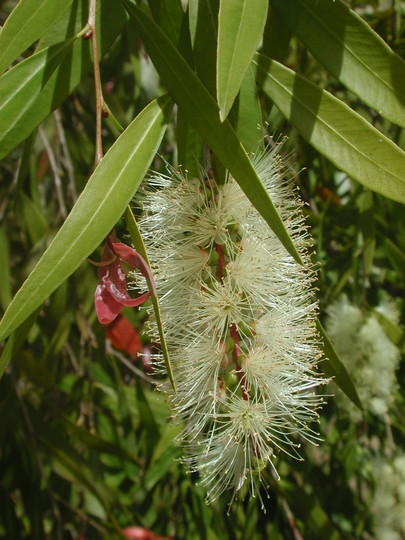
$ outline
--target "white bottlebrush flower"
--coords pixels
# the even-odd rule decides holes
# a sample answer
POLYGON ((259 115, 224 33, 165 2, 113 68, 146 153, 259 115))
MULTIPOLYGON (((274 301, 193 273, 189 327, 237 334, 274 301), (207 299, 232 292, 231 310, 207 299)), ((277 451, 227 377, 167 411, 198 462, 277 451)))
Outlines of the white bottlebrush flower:
POLYGON ((208 489, 207 501, 211 501, 227 489, 239 490, 246 481, 251 494, 255 495, 264 468, 280 450, 296 457, 301 438, 314 442, 318 437, 309 424, 318 418, 317 411, 322 401, 314 389, 324 381, 316 369, 320 353, 315 325, 316 307, 311 290, 314 275, 307 252, 309 240, 302 213, 302 205, 288 180, 284 178, 277 147, 272 152, 258 156, 254 161, 257 172, 274 203, 304 262, 303 267, 294 261, 230 175, 220 186, 202 174, 191 180, 171 169, 169 177, 154 175, 142 189, 139 203, 143 210, 140 226, 149 255, 160 301, 163 323, 177 387, 177 395, 172 396, 174 414, 184 422, 185 460, 191 469, 199 472, 201 481, 208 489))
POLYGON ((392 459, 380 458, 372 462, 372 467, 375 484, 375 489, 372 504, 372 513, 374 517, 374 536, 376 540, 402 540, 405 536, 405 454, 400 454, 392 459))
MULTIPOLYGON (((395 373, 400 359, 400 351, 389 339, 373 313, 364 313, 356 306, 349 303, 347 297, 343 295, 329 307, 326 328, 342 360, 346 366, 353 380, 363 405, 377 416, 384 416, 393 402, 395 389, 397 385, 395 373)), ((339 403, 341 407, 355 422, 361 418, 361 413, 343 394, 339 394, 339 403)), ((399 314, 396 306, 392 301, 384 300, 377 309, 394 322, 398 323, 399 314)))

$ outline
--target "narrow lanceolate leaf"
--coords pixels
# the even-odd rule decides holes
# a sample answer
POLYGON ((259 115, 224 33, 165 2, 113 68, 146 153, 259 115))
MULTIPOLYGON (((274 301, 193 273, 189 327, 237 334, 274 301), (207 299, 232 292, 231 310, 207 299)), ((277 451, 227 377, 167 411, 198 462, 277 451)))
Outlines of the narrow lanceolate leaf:
POLYGON ((219 18, 217 60, 217 99, 220 111, 221 121, 225 120, 239 91, 245 73, 250 65, 253 55, 262 36, 266 21, 268 4, 267 0, 229 0, 220 1, 219 18))
POLYGON ((282 221, 269 196, 259 179, 251 162, 231 125, 227 120, 221 123, 216 102, 196 76, 185 61, 157 25, 137 7, 128 0, 123 0, 130 14, 134 19, 146 49, 165 85, 183 111, 191 125, 197 130, 232 175, 253 205, 267 222, 290 254, 299 262, 301 261, 298 253, 284 226, 282 221))
POLYGON ((170 100, 165 96, 153 102, 140 113, 111 148, 96 169, 70 214, 49 247, 12 301, 0 323, 0 341, 4 339, 26 319, 63 281, 69 277, 80 264, 106 237, 120 217, 139 186, 159 146, 165 130, 168 116, 172 107, 170 100))
POLYGON ((348 175, 370 189, 399 202, 405 202, 405 153, 391 141, 341 101, 301 76, 277 62, 257 53, 253 62, 258 83, 280 111, 311 145, 348 175))
POLYGON ((325 356, 325 360, 320 364, 327 376, 332 377, 334 381, 339 387, 356 406, 362 409, 362 405, 355 387, 348 373, 337 352, 329 338, 319 319, 316 320, 316 325, 323 343, 323 347, 325 356))
MULTIPOLYGON (((161 350, 164 356, 166 369, 174 392, 176 393, 176 387, 174 379, 173 372, 170 360, 163 328, 161 314, 158 299, 156 294, 152 294, 151 298, 160 339, 161 350)), ((132 242, 136 250, 143 258, 146 262, 150 270, 150 263, 144 243, 134 216, 129 205, 125 212, 125 218, 132 242)))
MULTIPOLYGON (((7 154, 27 138, 32 132, 53 110, 59 106, 74 89, 85 75, 92 69, 91 47, 89 42, 82 39, 77 39, 62 61, 51 74, 46 69, 44 80, 36 80, 39 86, 32 91, 36 93, 36 99, 32 101, 19 122, 13 124, 6 141, 0 143, 0 159, 7 154)), ((73 3, 70 11, 63 17, 58 19, 46 34, 40 40, 39 48, 43 49, 52 50, 52 46, 58 44, 62 39, 79 33, 86 23, 88 12, 88 0, 78 0, 73 3)), ((126 20, 125 10, 113 0, 98 0, 97 5, 97 28, 103 29, 98 34, 99 57, 102 57, 120 32, 126 20)), ((10 73, 19 67, 17 65, 10 73)), ((0 122, 0 130, 3 126, 0 122)))
POLYGON ((251 68, 249 67, 244 76, 239 93, 236 99, 228 117, 238 136, 245 149, 249 152, 254 152, 263 146, 262 115, 260 101, 257 93, 256 84, 251 68))
POLYGON ((0 76, 13 61, 44 34, 49 28, 55 24, 55 20, 65 15, 73 0, 64 0, 62 7, 60 0, 20 0, 7 19, 0 33, 0 76))
POLYGON ((405 62, 387 46, 385 42, 353 11, 342 0, 292 0, 288 2, 284 0, 270 0, 271 5, 278 11, 288 25, 305 44, 313 55, 325 66, 328 71, 338 79, 349 89, 385 118, 405 128, 405 62))
POLYGON ((72 47, 76 37, 40 51, 14 67, 0 78, 0 159, 7 155, 10 150, 14 148, 14 140, 10 134, 13 130, 18 132, 24 121, 24 117, 32 106, 53 73, 72 47))

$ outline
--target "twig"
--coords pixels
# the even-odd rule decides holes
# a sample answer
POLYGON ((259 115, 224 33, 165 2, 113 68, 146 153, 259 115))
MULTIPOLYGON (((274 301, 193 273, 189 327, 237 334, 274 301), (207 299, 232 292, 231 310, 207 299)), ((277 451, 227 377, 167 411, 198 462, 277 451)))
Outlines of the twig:
POLYGON ((100 526, 96 521, 91 518, 86 514, 79 509, 72 506, 62 497, 57 494, 55 494, 55 499, 61 504, 70 510, 77 515, 80 519, 84 521, 90 525, 99 532, 104 534, 106 532, 105 529, 100 526))
POLYGON ((161 383, 159 383, 151 377, 147 375, 141 370, 135 366, 129 361, 125 357, 125 356, 121 354, 112 347, 108 341, 106 347, 106 351, 113 356, 114 356, 121 362, 131 371, 140 378, 145 381, 157 387, 161 383))
POLYGON ((104 103, 102 91, 99 63, 97 40, 96 17, 96 8, 97 0, 89 0, 89 18, 88 16, 89 33, 91 38, 93 57, 94 78, 96 98, 96 143, 95 164, 97 166, 103 156, 101 127, 102 123, 102 116, 104 103))
POLYGON ((78 375, 82 375, 82 371, 78 363, 74 353, 69 343, 67 341, 64 345, 64 348, 75 370, 78 375))
POLYGON ((60 142, 63 156, 62 160, 67 172, 69 181, 69 188, 72 199, 75 204, 78 197, 75 181, 74 169, 71 158, 66 139, 64 130, 61 119, 60 111, 57 108, 54 112, 55 121, 60 142))
POLYGON ((62 217, 66 219, 67 212, 63 196, 62 183, 59 172, 55 156, 51 147, 47 139, 41 126, 38 129, 38 133, 45 148, 53 174, 57 197, 59 205, 60 212, 62 217))
POLYGON ((58 540, 62 540, 62 524, 61 515, 57 504, 56 503, 56 497, 48 480, 39 451, 35 434, 26 406, 15 377, 14 371, 11 368, 11 375, 15 392, 18 400, 20 404, 25 423, 26 423, 29 435, 37 462, 38 468, 43 479, 51 501, 52 510, 56 523, 56 532, 58 540))
POLYGON ((293 533, 296 540, 303 540, 303 539, 295 523, 294 517, 289 506, 287 502, 283 498, 282 503, 283 507, 287 517, 289 523, 293 533))

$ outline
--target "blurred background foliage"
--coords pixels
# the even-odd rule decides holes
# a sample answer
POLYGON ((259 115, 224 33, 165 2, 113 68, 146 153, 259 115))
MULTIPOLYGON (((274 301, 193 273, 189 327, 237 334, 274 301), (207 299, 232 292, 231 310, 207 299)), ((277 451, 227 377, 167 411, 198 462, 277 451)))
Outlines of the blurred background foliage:
MULTIPOLYGON (((229 510, 226 495, 208 507, 204 501, 204 491, 176 460, 182 452, 174 442, 179 427, 170 423, 170 412, 164 396, 154 390, 156 383, 146 357, 153 346, 143 328, 147 310, 123 310, 124 330, 103 327, 97 322, 93 301, 97 280, 96 269, 86 261, 25 324, 22 343, 15 342, 15 353, 0 382, 0 538, 71 539, 121 538, 126 527, 142 527, 139 538, 265 539, 405 539, 405 524, 378 524, 381 513, 394 517, 397 504, 405 503, 405 496, 390 485, 384 487, 388 508, 378 507, 379 469, 405 454, 404 364, 397 362, 390 406, 384 415, 375 415, 367 408, 354 419, 341 411, 332 384, 320 420, 321 441, 317 447, 302 446, 303 463, 279 454, 276 464, 282 479, 278 484, 268 475, 270 497, 264 514, 255 500, 235 502, 229 510), (137 356, 137 351, 144 351, 143 362, 137 356)), ((405 216, 402 205, 372 192, 344 174, 303 139, 261 91, 262 123, 269 143, 287 135, 284 149, 287 168, 296 178, 314 240, 313 261, 319 268, 317 285, 321 320, 342 293, 367 317, 377 317, 383 332, 404 358, 405 216), (396 301, 397 319, 373 311, 388 296, 396 301)), ((74 204, 94 168, 96 110, 93 77, 89 72, 56 110, 0 162, 0 304, 3 311, 44 252, 74 204)), ((165 91, 132 21, 127 20, 100 63, 104 96, 115 117, 125 127, 150 101, 165 91)), ((284 64, 342 100, 404 150, 405 131, 382 117, 343 86, 312 55, 294 33, 286 39, 284 64)), ((347 2, 400 57, 405 55, 405 3, 400 0, 366 0, 347 2)), ((164 170, 163 158, 177 164, 175 114, 151 168, 164 170)), ((110 117, 103 122, 103 144, 106 152, 120 133, 110 117)), ((0 1, 1 25, 16 5, 15 1, 0 1)), ((118 236, 125 239, 124 223, 117 225, 118 236)), ((159 2, 150 1, 150 8, 158 10, 159 2)), ((38 43, 23 54, 30 57, 38 43)), ((91 258, 100 259, 101 247, 91 258)))

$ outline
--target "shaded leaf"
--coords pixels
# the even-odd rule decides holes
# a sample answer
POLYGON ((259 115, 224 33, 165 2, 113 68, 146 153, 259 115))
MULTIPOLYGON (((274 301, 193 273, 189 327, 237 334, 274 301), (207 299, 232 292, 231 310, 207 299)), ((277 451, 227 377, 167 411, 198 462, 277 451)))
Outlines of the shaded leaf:
POLYGON ((48 231, 48 225, 44 215, 40 208, 33 202, 31 198, 21 191, 18 196, 17 204, 18 212, 19 213, 25 229, 30 239, 32 244, 36 244, 48 231))
POLYGON ((225 120, 239 91, 245 73, 250 65, 253 55, 262 36, 266 21, 268 4, 268 0, 251 0, 247 2, 243 0, 222 0, 220 3, 218 33, 217 64, 217 99, 219 107, 221 121, 225 120))
POLYGON ((325 330, 319 320, 318 318, 316 321, 316 325, 323 343, 325 358, 320 365, 327 376, 332 377, 334 381, 337 385, 356 406, 362 410, 361 402, 355 387, 345 367, 332 343, 327 335, 325 330))
POLYGON ((248 68, 243 78, 239 93, 236 98, 228 117, 245 149, 249 152, 256 152, 260 147, 263 148, 262 116, 260 102, 257 93, 255 80, 251 68, 248 68))
MULTIPOLYGON (((158 298, 156 294, 152 294, 151 299, 154 311, 155 318, 158 329, 160 341, 160 345, 163 356, 164 356, 166 369, 174 392, 176 393, 176 387, 170 359, 165 338, 161 316, 158 298)), ((150 263, 145 246, 138 227, 130 206, 128 206, 125 212, 125 218, 128 230, 130 234, 133 245, 146 262, 150 270, 150 263)), ((148 284, 150 286, 149 281, 148 284)))
POLYGON ((389 339, 401 352, 403 355, 405 352, 405 331, 399 326, 393 322, 387 317, 377 309, 372 309, 373 313, 377 319, 384 331, 384 332, 389 339))
POLYGON ((55 20, 66 16, 66 12, 69 10, 73 0, 65 0, 62 7, 59 0, 42 0, 39 2, 36 0, 20 0, 7 19, 0 33, 0 76, 14 60, 44 34, 49 28, 55 24, 55 20))
POLYGON ((217 43, 218 20, 219 0, 193 0, 189 5, 189 22, 191 41, 193 51, 195 70, 198 77, 215 99, 216 95, 216 65, 217 43))
POLYGON ((350 176, 372 190, 399 202, 405 202, 405 180, 403 174, 405 166, 405 153, 391 141, 341 101, 283 65, 260 54, 256 54, 254 61, 256 79, 280 111, 312 146, 350 176))
POLYGON ((35 54, 17 65, 0 78, 0 160, 22 140, 18 137, 15 141, 13 134, 19 131, 24 123, 24 118, 32 107, 47 82, 72 47, 77 36, 61 43, 54 45, 35 54))
MULTIPOLYGON (((86 74, 92 69, 92 61, 90 53, 90 43, 81 39, 77 39, 64 59, 49 78, 47 84, 40 83, 39 93, 19 122, 10 130, 7 140, 0 148, 0 159, 6 155, 27 138, 34 129, 56 108, 60 105, 75 88, 86 74)), ((97 26, 100 30, 97 34, 99 53, 101 59, 121 30, 125 22, 125 11, 113 0, 98 0, 97 5, 97 26)), ((40 42, 40 46, 52 47, 55 41, 60 41, 63 36, 69 37, 80 31, 85 26, 88 10, 88 0, 77 0, 68 16, 60 18, 40 42)))
POLYGON ((38 308, 32 313, 25 320, 12 334, 6 344, 4 348, 0 357, 0 379, 1 379, 8 364, 13 357, 18 351, 25 340, 31 328, 39 314, 40 308, 38 308))
POLYGON ((5 311, 12 298, 12 293, 10 279, 10 263, 9 242, 7 237, 7 233, 5 227, 0 227, 0 251, 1 255, 0 260, 0 304, 3 310, 5 311))
POLYGON ((281 62, 284 61, 286 54, 287 54, 291 36, 291 31, 275 9, 270 4, 269 6, 266 23, 263 35, 262 54, 281 62))
POLYGON ((270 0, 271 5, 278 11, 288 25, 306 45, 310 51, 328 71, 361 99, 385 118, 405 128, 405 62, 396 54, 389 47, 368 24, 341 0, 293 0, 287 3, 283 0, 270 0))
POLYGON ((110 149, 96 169, 74 207, 53 241, 19 291, 12 301, 0 323, 0 340, 4 339, 28 317, 80 264, 105 238, 119 219, 141 182, 158 148, 166 127, 166 121, 172 107, 167 95, 153 102, 140 113, 110 149))

